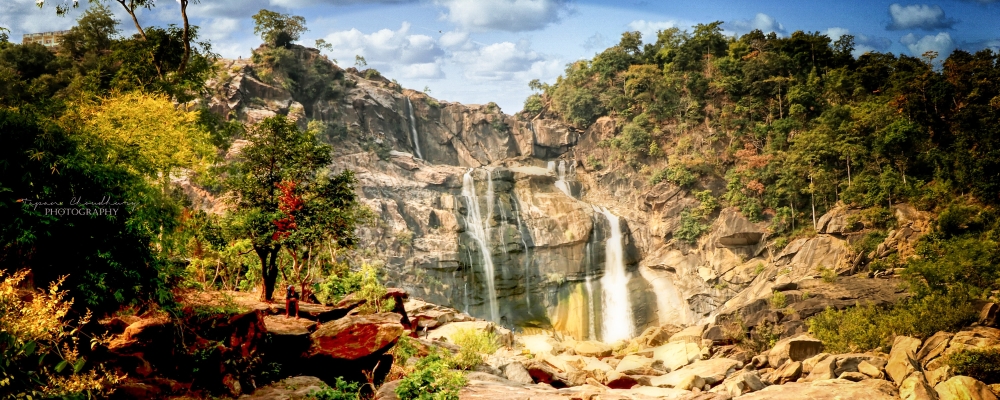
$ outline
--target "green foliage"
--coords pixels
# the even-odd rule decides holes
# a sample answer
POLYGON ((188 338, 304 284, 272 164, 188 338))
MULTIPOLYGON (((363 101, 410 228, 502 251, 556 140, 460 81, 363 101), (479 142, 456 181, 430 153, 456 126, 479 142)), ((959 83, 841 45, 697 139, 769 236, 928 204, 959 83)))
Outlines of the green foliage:
POLYGON ((952 372, 956 375, 968 376, 987 384, 991 384, 1000 383, 1000 348, 972 348, 964 349, 946 356, 946 364, 952 368, 952 372))
POLYGON ((827 267, 823 265, 817 266, 817 271, 820 275, 822 280, 826 283, 833 283, 837 280, 838 275, 835 269, 827 267))
POLYGON ((867 254, 877 249, 877 246, 883 242, 887 236, 887 232, 879 230, 872 230, 865 233, 851 245, 853 251, 860 254, 867 254))
POLYGON ((58 398, 86 398, 106 395, 124 377, 106 372, 102 366, 87 365, 87 361, 78 351, 81 339, 86 339, 80 331, 81 327, 87 324, 91 316, 89 312, 74 321, 66 317, 73 302, 60 287, 62 280, 52 283, 47 290, 34 292, 30 301, 26 301, 21 298, 23 294, 18 288, 29 272, 24 270, 8 275, 0 268, 0 348, 0 391, 5 399, 58 398))
POLYGON ((254 34, 260 36, 264 42, 272 46, 281 47, 286 47, 293 42, 299 39, 302 33, 307 31, 305 18, 300 16, 293 16, 262 9, 258 13, 252 16, 254 23, 254 34))
POLYGON ((601 170, 604 168, 604 164, 598 159, 592 155, 588 155, 587 157, 586 164, 595 170, 601 170))
POLYGON ((469 328, 460 330, 453 337, 455 344, 461 348, 459 352, 454 358, 453 363, 457 368, 469 370, 483 363, 485 357, 492 354, 498 350, 500 346, 496 336, 494 332, 483 331, 469 328))
POLYGON ((926 297, 901 301, 887 308, 880 307, 870 303, 860 305, 842 310, 828 309, 807 320, 810 333, 824 342, 828 351, 840 353, 876 350, 887 351, 896 336, 903 335, 922 337, 927 337, 937 332, 958 329, 977 319, 977 309, 968 301, 968 297, 956 296, 931 295, 926 297))
POLYGON ((418 349, 414 343, 414 340, 408 336, 401 336, 392 350, 393 359, 394 365, 404 366, 410 358, 416 356, 418 353, 418 349))
POLYGON ((783 309, 787 304, 787 299, 785 293, 780 291, 774 291, 770 300, 770 305, 772 309, 783 309))
POLYGON ((931 239, 918 244, 917 249, 918 257, 909 260, 904 275, 911 284, 912 290, 921 295, 933 293, 941 294, 952 293, 964 293, 977 296, 989 290, 1000 286, 1000 250, 996 241, 974 236, 965 236, 951 239, 931 239))
MULTIPOLYGON (((349 169, 332 176, 326 168, 332 159, 329 146, 322 144, 313 132, 299 130, 293 121, 279 115, 262 121, 247 131, 248 145, 242 149, 239 159, 233 162, 226 184, 236 210, 230 216, 233 237, 249 239, 258 258, 262 273, 262 295, 266 300, 271 298, 278 273, 277 261, 281 250, 286 248, 294 260, 301 260, 310 248, 320 248, 320 244, 333 242, 342 247, 352 247, 355 241, 354 224, 358 221, 361 210, 353 190, 355 179, 349 169)), ((295 275, 300 276, 301 263, 294 263, 295 275)))
POLYGON ((335 383, 334 387, 326 386, 319 390, 310 391, 306 396, 307 399, 322 400, 360 400, 360 385, 356 382, 347 382, 341 377, 337 377, 335 383))
POLYGON ((544 105, 541 95, 533 94, 526 99, 524 103, 523 109, 528 115, 532 116, 540 114, 543 111, 544 105))
POLYGON ((467 382, 461 372, 449 369, 449 363, 438 354, 433 353, 417 362, 415 371, 402 379, 394 393, 402 400, 458 400, 458 392, 467 382))
POLYGON ((379 272, 374 265, 364 264, 361 269, 360 274, 361 276, 360 287, 357 292, 357 296, 366 301, 358 309, 363 314, 369 313, 390 312, 395 308, 395 300, 392 298, 386 298, 387 289, 379 282, 379 272))
POLYGON ((696 175, 684 166, 680 164, 668 167, 654 173, 650 180, 650 185, 655 185, 665 180, 683 188, 691 188, 697 181, 697 175, 696 175))
POLYGON ((710 227, 707 221, 708 217, 713 213, 718 206, 717 200, 711 195, 711 191, 707 191, 694 192, 695 197, 699 200, 700 204, 695 208, 688 208, 682 211, 680 215, 680 227, 674 232, 674 236, 683 241, 691 244, 695 243, 700 236, 709 230, 710 227))
POLYGON ((364 275, 361 271, 352 271, 346 262, 342 262, 333 265, 323 281, 315 285, 315 293, 319 301, 325 304, 334 304, 349 294, 357 292, 361 289, 364 275))

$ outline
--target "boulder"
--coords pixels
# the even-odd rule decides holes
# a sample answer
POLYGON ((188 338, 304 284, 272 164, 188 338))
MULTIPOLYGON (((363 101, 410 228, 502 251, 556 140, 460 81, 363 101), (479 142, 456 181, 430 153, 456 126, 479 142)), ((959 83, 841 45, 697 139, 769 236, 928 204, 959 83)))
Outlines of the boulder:
POLYGON ((403 327, 400 322, 400 315, 393 313, 379 313, 368 315, 352 315, 330 322, 321 325, 318 330, 311 335, 312 345, 309 350, 312 355, 320 354, 338 359, 355 360, 380 352, 396 342, 403 332, 403 327))
POLYGON ((520 362, 514 361, 504 366, 503 369, 504 376, 509 380, 514 382, 526 384, 533 384, 534 382, 526 367, 520 362))
POLYGON ((770 374, 770 379, 772 383, 780 385, 785 383, 797 381, 803 374, 803 363, 796 361, 790 361, 780 367, 770 374))
POLYGON ((604 383, 607 387, 614 389, 629 389, 639 384, 638 380, 634 377, 620 373, 616 371, 611 371, 606 375, 606 379, 604 383))
POLYGON ((607 357, 612 355, 613 349, 611 346, 601 342, 593 341, 582 341, 577 343, 572 347, 577 355, 588 357, 607 357))
POLYGON ((653 353, 653 359, 656 361, 661 361, 663 365, 668 371, 672 371, 689 364, 701 358, 701 350, 697 344, 685 342, 673 342, 652 349, 653 353))
POLYGON ((722 326, 718 325, 712 325, 705 329, 702 335, 703 340, 711 340, 713 344, 721 344, 729 340, 722 326))
POLYGON ((618 364, 615 369, 617 372, 628 375, 661 375, 653 368, 654 360, 651 358, 633 354, 632 354, 624 357, 618 364))
POLYGON ((702 340, 702 335, 706 326, 700 324, 688 327, 671 336, 668 341, 669 343, 682 342, 700 344, 702 340))
POLYGON ((1000 329, 982 326, 976 326, 959 332, 954 335, 949 343, 949 347, 945 353, 948 354, 965 348, 974 347, 988 347, 1000 345, 1000 329))
POLYGON ((240 400, 264 400, 273 399, 302 400, 315 398, 309 394, 312 392, 318 392, 327 386, 323 381, 318 378, 309 376, 296 376, 258 388, 253 394, 245 395, 239 397, 240 400))
POLYGON ((802 372, 807 375, 813 370, 818 363, 824 360, 831 355, 827 353, 821 353, 809 358, 802 362, 802 372))
POLYGON ((895 382, 899 384, 914 372, 920 370, 919 364, 916 360, 916 354, 920 348, 921 342, 919 339, 905 336, 897 336, 894 341, 886 368, 887 375, 895 382))
POLYGON ((955 376, 939 384, 934 388, 940 400, 997 400, 997 396, 982 382, 970 377, 964 376, 955 376))
POLYGON ((897 389, 890 383, 883 380, 871 379, 855 382, 837 379, 810 382, 796 382, 772 386, 739 397, 739 400, 801 400, 805 399, 816 400, 897 400, 897 389))
POLYGON ((916 355, 916 359, 920 362, 922 367, 926 367, 929 362, 944 353, 954 335, 953 333, 945 332, 938 332, 925 340, 924 344, 916 355))
POLYGON ((938 400, 938 396, 937 393, 931 385, 929 385, 922 373, 913 373, 902 381, 899 387, 899 392, 901 400, 938 400))
POLYGON ((858 366, 861 362, 866 360, 870 362, 878 357, 867 354, 841 354, 828 356, 817 362, 805 379, 810 382, 815 381, 833 379, 838 377, 845 372, 858 372, 858 366))
POLYGON ((532 354, 539 355, 556 355, 562 352, 563 346, 556 340, 550 336, 546 335, 524 335, 518 337, 520 344, 532 354))
POLYGON ((545 383, 557 388, 570 386, 568 377, 550 364, 540 360, 532 359, 524 365, 533 381, 539 383, 545 383))
POLYGON ((689 389, 685 385, 701 382, 703 383, 692 387, 700 387, 706 384, 710 385, 714 385, 722 381, 742 365, 737 361, 729 359, 722 358, 700 361, 661 376, 651 378, 650 381, 653 386, 664 387, 671 387, 689 389))
POLYGON ((884 378, 884 375, 880 368, 877 367, 871 363, 867 360, 858 363, 858 371, 872 378, 880 379, 884 378))
POLYGON ((1000 305, 991 302, 983 305, 980 312, 978 321, 980 325, 988 327, 993 327, 997 325, 997 316, 1000 311, 1000 305))
POLYGON ((863 225, 858 221, 852 221, 850 217, 857 212, 850 209, 841 204, 839 204, 818 219, 817 228, 819 233, 843 235, 848 233, 855 232, 863 228, 863 225))
POLYGON ((438 340, 443 339, 450 343, 455 343, 454 337, 458 332, 468 330, 484 332, 494 332, 501 345, 507 346, 513 344, 513 334, 508 330, 498 326, 492 322, 479 320, 467 321, 447 323, 427 333, 426 338, 432 340, 438 340))
POLYGON ((722 383, 711 390, 713 392, 727 394, 731 396, 736 397, 765 388, 766 386, 761 380, 757 372, 753 371, 742 370, 725 379, 722 383))
POLYGON ((869 378, 868 376, 860 372, 852 372, 848 371, 850 372, 845 372, 839 375, 838 379, 849 380, 849 381, 858 382, 869 378))
POLYGON ((924 373, 925 378, 929 385, 933 387, 949 379, 954 376, 951 367, 946 365, 932 370, 926 371, 924 373))
POLYGON ((643 396, 646 396, 658 399, 666 399, 670 400, 681 399, 690 400, 692 393, 686 390, 672 388, 668 388, 649 386, 638 386, 630 389, 629 392, 643 396))
POLYGON ((818 340, 807 335, 800 335, 795 337, 783 339, 777 342, 773 348, 767 353, 768 363, 773 368, 777 368, 784 364, 786 360, 797 361, 803 361, 817 354, 821 354, 824 348, 822 341, 818 340))

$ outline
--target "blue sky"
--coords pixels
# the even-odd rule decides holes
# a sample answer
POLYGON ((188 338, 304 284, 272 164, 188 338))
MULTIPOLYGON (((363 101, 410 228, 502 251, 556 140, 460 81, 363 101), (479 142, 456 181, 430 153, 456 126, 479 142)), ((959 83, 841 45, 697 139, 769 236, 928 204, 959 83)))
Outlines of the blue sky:
MULTIPOLYGON (((741 34, 755 28, 785 36, 797 30, 822 32, 834 37, 847 33, 855 35, 859 53, 871 50, 918 56, 931 49, 944 55, 957 48, 974 51, 988 47, 1000 51, 1000 0, 956 0, 919 3, 888 1, 789 1, 679 0, 675 1, 507 0, 205 0, 189 7, 189 14, 205 38, 211 39, 215 51, 226 57, 247 57, 261 40, 253 36, 251 16, 262 8, 305 16, 309 29, 299 43, 312 46, 319 37, 334 45, 334 51, 326 53, 345 67, 353 65, 355 55, 363 55, 371 66, 407 87, 420 90, 427 86, 438 99, 475 104, 496 101, 506 113, 517 112, 530 92, 526 83, 535 78, 552 83, 569 62, 587 57, 617 42, 623 31, 638 30, 651 40, 659 28, 676 27, 688 29, 695 24, 722 20, 727 34, 741 34)), ((86 4, 86 0, 66 17, 55 17, 55 4, 72 4, 71 0, 48 0, 41 10, 34 0, 0 0, 0 25, 10 29, 13 41, 25 33, 69 28, 86 4)), ((139 21, 145 25, 180 24, 176 1, 160 0, 154 10, 143 10, 139 21)), ((129 19, 113 1, 108 3, 120 18, 125 35, 134 32, 129 19)))

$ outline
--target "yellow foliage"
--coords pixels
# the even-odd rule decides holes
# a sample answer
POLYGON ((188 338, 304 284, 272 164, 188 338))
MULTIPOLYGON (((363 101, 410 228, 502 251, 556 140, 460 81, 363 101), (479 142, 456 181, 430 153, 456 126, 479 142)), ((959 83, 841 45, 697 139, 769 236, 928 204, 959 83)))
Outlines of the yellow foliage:
POLYGON ((78 327, 87 323, 92 315, 88 312, 73 325, 65 318, 72 304, 72 299, 67 299, 65 291, 60 290, 63 279, 53 282, 46 291, 31 292, 30 300, 25 301, 17 286, 27 275, 26 269, 6 276, 4 271, 0 270, 0 330, 4 333, 0 346, 0 359, 4 359, 5 365, 0 365, 0 392, 7 392, 1 398, 38 398, 61 397, 78 393, 106 393, 124 377, 107 372, 100 366, 83 371, 85 363, 76 349, 79 340, 78 327), (55 361, 64 361, 68 367, 56 368, 55 361), (38 361, 38 355, 44 355, 45 365, 38 361), (24 351, 25 346, 31 346, 31 351, 24 351), (34 377, 28 378, 25 373, 33 373, 34 377))
POLYGON ((77 102, 61 121, 68 128, 83 128, 94 146, 103 148, 108 162, 121 163, 136 172, 146 176, 166 177, 182 168, 200 169, 204 161, 214 154, 208 135, 197 123, 198 117, 196 112, 186 111, 173 103, 167 95, 130 92, 93 101, 77 102))

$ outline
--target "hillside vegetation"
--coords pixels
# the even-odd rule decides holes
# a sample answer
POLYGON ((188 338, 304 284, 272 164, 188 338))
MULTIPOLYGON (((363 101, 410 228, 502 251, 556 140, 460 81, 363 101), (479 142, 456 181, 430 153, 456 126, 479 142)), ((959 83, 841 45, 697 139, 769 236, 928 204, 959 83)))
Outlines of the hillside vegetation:
MULTIPOLYGON (((612 157, 612 163, 590 155, 583 162, 590 169, 610 168, 622 174, 639 173, 652 185, 665 181, 696 191, 702 204, 713 204, 712 194, 697 190, 713 188, 722 206, 736 207, 752 221, 767 220, 778 248, 791 237, 813 234, 817 218, 840 202, 863 210, 855 223, 863 223, 865 235, 853 240, 854 251, 869 255, 893 227, 892 206, 904 202, 938 215, 935 231, 921 240, 914 255, 893 254, 886 258, 868 257, 867 269, 873 272, 902 266, 915 298, 887 312, 862 307, 837 315, 827 312, 812 322, 814 332, 846 347, 865 350, 890 345, 895 334, 925 335, 969 322, 974 312, 969 300, 995 298, 1000 285, 1000 232, 996 210, 1000 195, 1000 56, 987 49, 973 54, 960 50, 946 56, 930 52, 919 58, 871 52, 853 58, 854 40, 849 34, 834 41, 820 33, 795 32, 786 38, 754 31, 739 37, 723 36, 720 22, 698 25, 690 32, 669 28, 644 44, 640 32, 625 32, 618 44, 588 59, 572 63, 554 84, 530 83, 537 93, 526 100, 522 115, 530 119, 540 115, 556 116, 582 130, 604 115, 614 118, 617 134, 599 143, 612 157)), ((682 224, 675 237, 692 242, 708 228, 705 207, 692 207, 681 214, 682 224)))

